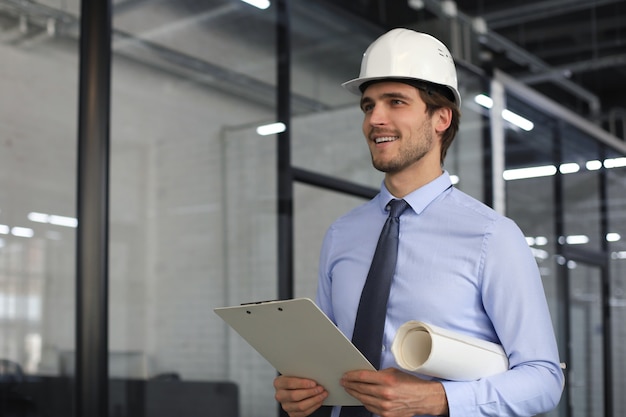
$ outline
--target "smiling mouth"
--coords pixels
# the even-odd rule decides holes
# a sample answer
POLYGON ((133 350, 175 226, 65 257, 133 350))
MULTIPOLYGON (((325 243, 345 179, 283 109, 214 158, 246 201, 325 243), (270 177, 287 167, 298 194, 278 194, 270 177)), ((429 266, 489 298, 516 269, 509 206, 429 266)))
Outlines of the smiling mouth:
POLYGON ((384 137, 378 137, 374 138, 374 142, 377 144, 388 142, 391 142, 396 140, 400 137, 396 136, 388 136, 384 137))

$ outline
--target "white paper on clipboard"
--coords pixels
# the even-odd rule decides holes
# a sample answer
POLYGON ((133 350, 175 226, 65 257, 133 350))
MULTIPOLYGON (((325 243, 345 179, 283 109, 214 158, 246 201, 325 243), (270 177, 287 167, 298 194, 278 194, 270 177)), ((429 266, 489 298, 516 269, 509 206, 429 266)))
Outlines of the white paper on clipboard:
POLYGON ((362 405, 359 401, 345 392, 340 383, 341 376, 347 371, 364 369, 369 370, 375 369, 371 364, 351 342, 317 306, 313 301, 307 298, 299 298, 288 300, 263 302, 213 309, 217 314, 238 333, 274 367, 283 375, 303 377, 315 380, 327 390, 329 394, 324 405, 362 405))

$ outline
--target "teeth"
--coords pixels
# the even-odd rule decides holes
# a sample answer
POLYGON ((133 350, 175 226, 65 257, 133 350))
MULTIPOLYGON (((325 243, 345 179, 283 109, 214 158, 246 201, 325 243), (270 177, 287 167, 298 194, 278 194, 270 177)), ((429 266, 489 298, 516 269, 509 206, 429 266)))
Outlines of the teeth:
POLYGON ((378 144, 380 143, 393 141, 397 139, 398 137, 396 136, 392 136, 394 137, 383 137, 375 138, 375 143, 378 144))

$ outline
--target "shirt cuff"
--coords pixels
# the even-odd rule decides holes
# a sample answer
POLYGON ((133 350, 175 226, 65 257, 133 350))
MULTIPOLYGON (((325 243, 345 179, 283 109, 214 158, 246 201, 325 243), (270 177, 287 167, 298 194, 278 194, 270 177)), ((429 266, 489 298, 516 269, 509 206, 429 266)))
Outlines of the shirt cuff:
POLYGON ((478 409, 475 403, 475 396, 470 384, 466 382, 452 381, 440 381, 444 388, 448 404, 449 417, 472 417, 479 416, 478 409))

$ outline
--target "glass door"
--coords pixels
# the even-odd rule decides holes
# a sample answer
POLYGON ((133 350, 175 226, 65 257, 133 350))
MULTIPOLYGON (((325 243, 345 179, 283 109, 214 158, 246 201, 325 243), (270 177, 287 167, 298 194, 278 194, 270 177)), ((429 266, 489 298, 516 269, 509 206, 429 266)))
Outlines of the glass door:
POLYGON ((596 415, 604 415, 603 364, 604 359, 602 333, 603 335, 600 268, 594 266, 582 264, 577 264, 570 272, 570 311, 571 323, 570 334, 571 362, 568 364, 572 417, 588 417, 596 415))
POLYGON ((569 401, 569 416, 577 417, 611 416, 611 390, 610 359, 606 349, 610 344, 609 317, 606 313, 608 304, 605 283, 605 263, 601 262, 602 256, 595 254, 570 253, 564 257, 564 263, 568 285, 568 306, 569 322, 568 355, 566 387, 569 401))

